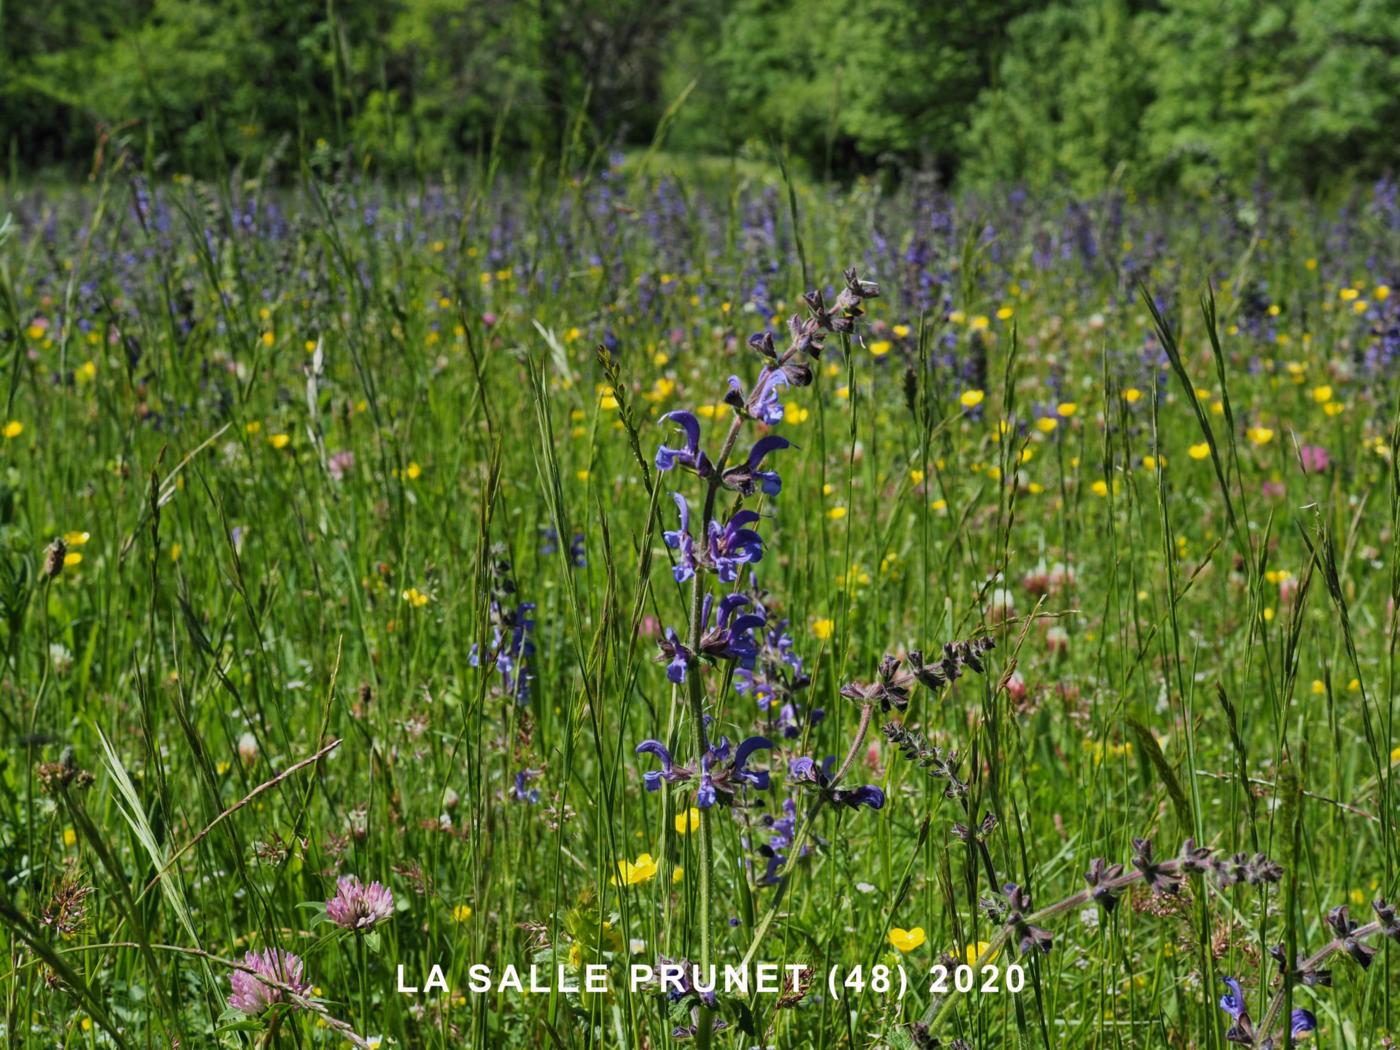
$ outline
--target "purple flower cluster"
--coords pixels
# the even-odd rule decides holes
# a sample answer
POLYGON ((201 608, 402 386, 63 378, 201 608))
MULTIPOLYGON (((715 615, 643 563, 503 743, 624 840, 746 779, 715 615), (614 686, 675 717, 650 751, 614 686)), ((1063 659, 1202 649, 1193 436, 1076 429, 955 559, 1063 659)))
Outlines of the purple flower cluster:
MULTIPOLYGON (((769 786, 769 772, 748 770, 747 762, 755 751, 772 749, 772 742, 759 735, 743 740, 734 750, 731 759, 731 745, 725 736, 711 743, 702 757, 698 774, 699 783, 696 793, 696 805, 702 809, 711 808, 723 795, 726 802, 732 802, 734 794, 742 787, 751 786, 758 790, 767 790, 769 786)), ((637 745, 635 754, 652 754, 662 765, 662 769, 647 771, 644 775, 644 785, 649 792, 659 790, 663 783, 685 783, 697 777, 697 770, 675 763, 668 749, 659 740, 649 739, 637 745)))
POLYGON ((678 551, 679 557, 672 571, 676 582, 685 582, 702 568, 714 571, 721 582, 736 582, 743 565, 761 561, 763 554, 763 540, 751 526, 759 521, 759 514, 750 510, 741 510, 735 513, 723 527, 713 520, 709 522, 705 547, 697 557, 696 542, 690 531, 690 512, 688 503, 682 494, 673 492, 672 496, 679 510, 679 529, 664 531, 663 538, 668 547, 678 551))
MULTIPOLYGON (((766 859, 765 871, 756 880, 758 885, 769 886, 778 884, 782 878, 779 873, 786 869, 796 839, 797 829, 797 804, 795 798, 789 797, 782 802, 782 816, 765 814, 760 821, 769 831, 768 841, 758 846, 757 852, 766 859)), ((799 857, 806 857, 812 848, 805 843, 799 851, 799 857)))
POLYGON ((231 989, 228 999, 229 1007, 252 1017, 276 1005, 294 1001, 290 996, 304 997, 309 994, 312 985, 303 978, 303 962, 298 956, 278 948, 270 948, 260 952, 248 952, 243 959, 244 969, 233 970, 229 978, 231 989))
POLYGON ((393 913, 393 895, 387 888, 377 881, 365 885, 355 875, 339 877, 335 895, 326 902, 326 914, 331 921, 343 929, 359 931, 368 930, 391 917, 393 913))
POLYGON ((876 810, 881 809, 885 802, 885 795, 881 789, 873 785, 847 789, 837 787, 832 771, 835 761, 834 756, 829 756, 820 766, 811 758, 803 757, 791 760, 789 764, 789 776, 797 783, 814 788, 825 801, 855 809, 863 805, 876 810))
MULTIPOLYGON (((512 572, 512 566, 503 546, 498 544, 492 547, 490 620, 493 632, 488 658, 501 678, 502 691, 522 705, 528 702, 533 678, 532 662, 535 650, 533 639, 535 603, 514 601, 516 588, 512 572)), ((478 644, 473 643, 468 653, 468 664, 473 667, 479 667, 482 662, 478 644)))
MULTIPOLYGON (((1227 1041, 1253 1046, 1257 1043, 1257 1035, 1249 1014, 1244 993, 1238 980, 1227 976, 1222 979, 1228 990, 1219 1000, 1219 1006, 1233 1022, 1226 1034, 1227 1041)), ((1295 1008, 1290 1015, 1289 1024, 1290 1034, 1294 1041, 1316 1030, 1317 1024, 1315 1015, 1307 1009, 1295 1008)), ((1272 1038, 1265 1038, 1260 1045, 1270 1049, 1274 1044, 1272 1038)))
POLYGON ((669 627, 659 643, 659 661, 667 662, 667 678, 677 684, 685 682, 687 669, 697 657, 714 662, 727 660, 735 662, 744 668, 751 668, 758 652, 758 645, 752 632, 766 624, 762 612, 736 613, 750 603, 750 598, 741 594, 730 594, 720 600, 714 626, 709 626, 714 598, 706 594, 701 611, 701 638, 698 652, 693 652, 669 627))
MULTIPOLYGON (((716 467, 708 455, 700 448, 701 428, 698 418, 691 412, 678 410, 667 413, 660 418, 664 422, 674 422, 686 441, 679 449, 661 445, 656 453, 655 466, 662 473, 680 469, 696 474, 701 480, 715 477, 716 467)), ((754 443, 745 461, 726 468, 719 476, 721 484, 746 496, 760 490, 771 497, 780 494, 782 482, 776 471, 761 469, 763 461, 770 453, 791 447, 791 443, 780 435, 766 435, 754 443)))
POLYGON ((735 669, 734 684, 738 694, 752 697, 760 710, 765 712, 785 739, 796 739, 802 735, 804 724, 814 726, 823 720, 825 713, 820 707, 805 713, 796 696, 810 685, 810 677, 804 672, 802 659, 795 653, 787 619, 772 621, 763 603, 766 596, 759 592, 755 583, 751 586, 750 597, 755 607, 763 612, 767 621, 766 630, 762 632, 757 655, 752 667, 735 669))

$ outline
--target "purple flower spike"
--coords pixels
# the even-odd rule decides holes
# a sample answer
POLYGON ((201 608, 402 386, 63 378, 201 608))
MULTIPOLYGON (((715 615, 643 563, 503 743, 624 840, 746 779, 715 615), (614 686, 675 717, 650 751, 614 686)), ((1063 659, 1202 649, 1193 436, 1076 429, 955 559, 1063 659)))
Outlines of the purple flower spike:
POLYGON ((246 970, 234 970, 229 977, 231 989, 228 999, 229 1007, 251 1016, 260 1014, 272 1006, 289 1001, 288 992, 281 986, 285 985, 297 996, 306 996, 311 991, 311 983, 303 979, 303 962, 297 955, 275 948, 270 948, 260 953, 248 952, 242 962, 246 970))
POLYGON ((354 875, 338 878, 336 894, 326 902, 327 917, 343 929, 360 931, 367 930, 391 917, 393 912, 393 897, 391 892, 379 882, 375 881, 366 886, 354 875))
MULTIPOLYGON (((695 804, 702 809, 707 809, 721 801, 728 802, 741 787, 752 786, 762 791, 768 787, 768 773, 746 769, 747 761, 755 751, 773 746, 765 737, 751 737, 740 744, 731 762, 731 746, 727 738, 719 737, 707 749, 701 760, 695 804)), ((644 784, 648 791, 659 790, 663 782, 676 783, 687 782, 696 777, 696 770, 675 764, 667 748, 658 740, 645 740, 634 749, 637 754, 651 754, 661 762, 663 769, 644 772, 644 784)))

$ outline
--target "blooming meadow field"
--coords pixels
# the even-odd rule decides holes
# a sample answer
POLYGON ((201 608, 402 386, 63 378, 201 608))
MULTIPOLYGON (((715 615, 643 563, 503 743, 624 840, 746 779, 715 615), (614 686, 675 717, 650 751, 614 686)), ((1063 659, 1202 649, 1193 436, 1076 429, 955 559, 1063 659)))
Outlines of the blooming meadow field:
POLYGON ((299 183, 144 181, 111 164, 87 186, 13 193, 0 239, 0 784, 0 1030, 11 1047, 1177 1047, 1390 1046, 1397 1028, 1396 648, 1400 637, 1400 428, 1400 189, 1385 181, 1327 206, 1271 198, 945 194, 924 179, 827 189, 747 168, 667 174, 651 154, 562 178, 474 175, 458 183, 398 187, 308 171, 299 183))

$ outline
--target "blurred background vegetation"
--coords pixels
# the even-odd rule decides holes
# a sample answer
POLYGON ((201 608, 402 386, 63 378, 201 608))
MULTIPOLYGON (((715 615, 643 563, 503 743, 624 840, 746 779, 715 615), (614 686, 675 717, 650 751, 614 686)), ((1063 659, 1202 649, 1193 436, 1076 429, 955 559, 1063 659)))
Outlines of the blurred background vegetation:
POLYGON ((1146 189, 1256 184, 1309 192, 1400 168, 1400 0, 1105 0, 933 2, 911 0, 238 0, 0 0, 0 136, 10 177, 57 169, 83 170, 115 137, 158 170, 195 173, 298 163, 318 150, 349 150, 360 167, 385 176, 428 176, 486 156, 516 165, 659 142, 679 154, 770 157, 778 146, 815 177, 931 170, 962 184, 1019 182, 1091 190, 1110 184, 1146 189))

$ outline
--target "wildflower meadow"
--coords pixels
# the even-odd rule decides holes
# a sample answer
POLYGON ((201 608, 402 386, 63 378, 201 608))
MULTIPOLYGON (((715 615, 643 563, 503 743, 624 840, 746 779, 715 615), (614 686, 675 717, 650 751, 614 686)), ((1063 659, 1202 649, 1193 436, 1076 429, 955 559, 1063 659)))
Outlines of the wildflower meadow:
POLYGON ((1392 1046, 1400 1027, 1397 650, 1400 639, 1400 187, 1385 179, 1324 199, 1254 191, 948 189, 935 177, 818 181, 777 162, 690 163, 656 148, 407 182, 378 178, 322 143, 298 171, 159 176, 114 147, 82 182, 16 184, 0 205, 0 1034, 13 1048, 867 1048, 1392 1046))

